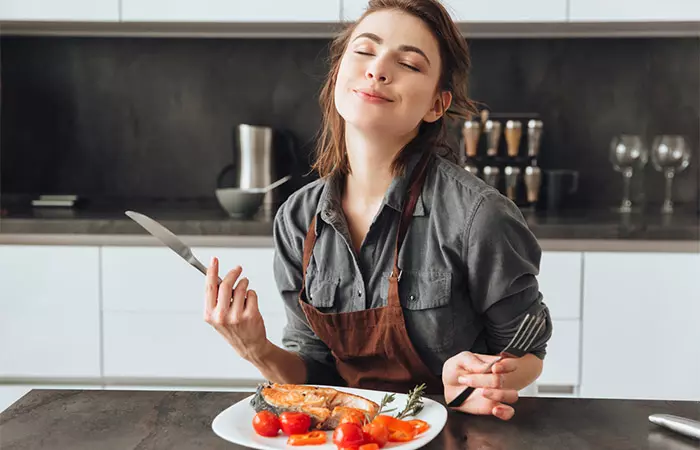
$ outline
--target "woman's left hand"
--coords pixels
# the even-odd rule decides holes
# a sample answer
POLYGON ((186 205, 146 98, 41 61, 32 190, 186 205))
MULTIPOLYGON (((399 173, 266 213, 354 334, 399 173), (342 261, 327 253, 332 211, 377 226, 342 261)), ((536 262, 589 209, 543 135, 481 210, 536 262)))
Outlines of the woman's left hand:
POLYGON ((493 415, 502 420, 508 420, 512 418, 515 412, 511 405, 517 402, 519 395, 517 389, 509 385, 509 375, 518 369, 517 359, 505 359, 493 365, 490 372, 484 374, 482 373, 490 362, 497 360, 497 356, 478 354, 470 352, 462 352, 447 360, 443 367, 444 398, 448 402, 455 398, 468 386, 476 388, 466 401, 455 409, 466 413, 482 415, 493 415))

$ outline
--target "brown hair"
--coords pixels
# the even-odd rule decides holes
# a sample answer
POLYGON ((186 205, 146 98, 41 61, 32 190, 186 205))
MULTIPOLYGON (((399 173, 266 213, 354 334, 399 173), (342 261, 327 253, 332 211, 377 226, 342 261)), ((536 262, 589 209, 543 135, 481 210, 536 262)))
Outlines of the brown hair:
POLYGON ((322 125, 316 147, 316 159, 312 167, 322 177, 337 173, 348 174, 350 169, 346 152, 344 120, 337 111, 334 100, 334 91, 341 60, 356 25, 369 14, 386 9, 396 9, 412 15, 422 20, 432 31, 439 44, 442 71, 438 85, 439 91, 451 91, 452 101, 450 107, 443 117, 432 123, 424 122, 420 126, 418 135, 399 153, 392 165, 392 170, 395 174, 403 172, 408 158, 415 152, 442 150, 449 154, 455 151, 447 144, 447 127, 444 116, 469 118, 477 112, 467 93, 468 72, 470 67, 469 53, 466 41, 462 36, 443 5, 437 0, 370 0, 366 11, 357 21, 348 25, 330 44, 330 69, 320 95, 319 101, 322 109, 322 125))

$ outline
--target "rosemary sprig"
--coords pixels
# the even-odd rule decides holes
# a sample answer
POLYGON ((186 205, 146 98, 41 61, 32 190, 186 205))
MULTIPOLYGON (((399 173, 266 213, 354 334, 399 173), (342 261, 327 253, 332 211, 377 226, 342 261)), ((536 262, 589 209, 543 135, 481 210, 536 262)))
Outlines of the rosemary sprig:
POLYGON ((367 421, 368 423, 374 420, 374 418, 381 414, 385 414, 396 410, 396 408, 384 409, 388 404, 392 403, 395 399, 395 394, 385 394, 380 403, 380 406, 376 413, 371 417, 367 416, 367 421))
POLYGON ((423 408, 422 397, 426 386, 424 383, 415 387, 413 390, 409 391, 407 399, 406 405, 403 410, 399 412, 396 416, 397 419, 402 419, 408 416, 414 416, 418 414, 423 408))

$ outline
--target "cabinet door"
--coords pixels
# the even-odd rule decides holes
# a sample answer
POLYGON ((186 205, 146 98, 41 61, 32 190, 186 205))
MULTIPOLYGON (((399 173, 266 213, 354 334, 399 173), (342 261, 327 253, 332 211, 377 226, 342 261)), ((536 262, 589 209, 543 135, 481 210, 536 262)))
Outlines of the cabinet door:
POLYGON ((300 2, 284 0, 235 1, 226 0, 122 0, 122 21, 152 22, 302 22, 338 22, 340 15, 340 0, 305 0, 300 2))
POLYGON ((700 21, 700 2, 693 0, 667 0, 662 2, 649 0, 570 0, 570 21, 611 22, 638 21, 647 22, 680 21, 700 21))
POLYGON ((94 378, 100 376, 99 248, 89 247, 38 246, 0 246, 0 378, 94 378))
MULTIPOLYGON (((139 379, 236 380, 241 382, 261 379, 256 368, 238 356, 235 351, 203 318, 205 277, 166 247, 105 247, 102 252, 104 311, 104 373, 108 383, 113 379, 139 379)), ((273 248, 215 248, 192 248, 194 255, 208 267, 212 256, 218 256, 220 263, 220 277, 237 265, 243 266, 243 275, 250 280, 250 288, 256 290, 269 339, 279 346, 286 321, 284 306, 277 292, 273 274, 273 248)))
POLYGON ((552 336, 547 346, 547 354, 545 358, 542 373, 536 382, 539 392, 544 395, 551 393, 575 393, 579 384, 580 354, 580 320, 554 320, 552 336))
MULTIPOLYGON (((496 0, 488 2, 472 0, 444 0, 443 3, 453 19, 458 22, 562 22, 566 20, 566 0, 540 0, 536 2, 526 2, 519 0, 496 0)), ((357 20, 366 8, 368 0, 343 0, 343 19, 349 21, 357 20)))
POLYGON ((700 285, 698 279, 700 272, 700 254, 642 253, 586 253, 584 259, 583 331, 581 396, 590 397, 700 400, 700 360, 697 345, 700 340, 700 285))
POLYGON ((0 20, 11 21, 119 21, 119 0, 0 0, 0 20))
POLYGON ((555 252, 543 252, 538 279, 545 302, 549 308, 553 319, 576 319, 580 318, 581 298, 581 288, 582 254, 578 252, 555 252))

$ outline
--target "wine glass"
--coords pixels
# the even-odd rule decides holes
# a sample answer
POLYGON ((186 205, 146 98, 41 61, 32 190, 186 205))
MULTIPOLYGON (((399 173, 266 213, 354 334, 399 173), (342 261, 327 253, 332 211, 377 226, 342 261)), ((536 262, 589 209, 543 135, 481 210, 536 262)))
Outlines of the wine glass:
POLYGON ((691 154, 689 146, 683 136, 675 135, 662 135, 655 138, 652 145, 652 162, 655 169, 663 173, 666 181, 665 186, 665 196, 661 212, 667 214, 673 213, 672 190, 673 180, 676 173, 682 172, 690 163, 690 158, 691 154))
POLYGON ((635 169, 641 169, 646 165, 648 158, 648 152, 644 145, 640 136, 636 135, 631 135, 623 134, 613 138, 610 145, 610 160, 615 170, 622 173, 624 184, 623 198, 619 207, 617 210, 622 213, 630 213, 632 210, 632 202, 630 199, 630 185, 635 169))

